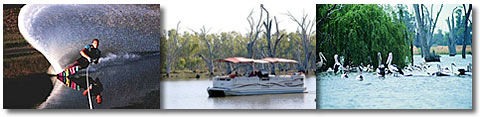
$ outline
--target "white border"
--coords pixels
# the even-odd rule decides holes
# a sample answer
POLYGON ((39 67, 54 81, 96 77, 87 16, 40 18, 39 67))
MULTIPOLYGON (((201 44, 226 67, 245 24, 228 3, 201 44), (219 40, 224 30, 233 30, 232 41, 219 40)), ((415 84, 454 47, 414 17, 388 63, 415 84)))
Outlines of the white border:
MULTIPOLYGON (((167 117, 174 116, 179 116, 212 117, 236 117, 259 116, 273 116, 278 117, 307 116, 314 117, 334 115, 342 117, 350 116, 367 117, 411 117, 415 116, 428 117, 474 116, 480 115, 476 111, 446 110, 324 110, 316 111, 294 110, 239 110, 241 111, 233 110, 146 110, 104 110, 100 111, 70 110, 33 110, 25 111, 19 110, 15 111, 2 109, 1 115, 2 117, 9 116, 36 116, 47 117, 58 116, 62 117, 79 116, 109 116, 128 117, 140 115, 143 116, 167 117)), ((478 0, 405 0, 402 1, 398 0, 326 0, 246 0, 249 1, 263 3, 267 3, 284 4, 288 6, 288 3, 295 2, 299 2, 312 3, 312 8, 316 3, 323 4, 331 4, 335 3, 350 4, 400 4, 398 3, 407 4, 419 3, 430 4, 448 4, 473 3, 474 9, 473 13, 476 13, 476 8, 478 0)), ((122 0, 114 1, 110 0, 106 1, 96 0, 72 1, 55 0, 1 0, 2 4, 20 4, 24 3, 35 4, 67 4, 71 3, 82 4, 156 4, 167 5, 172 1, 181 1, 185 4, 192 0, 122 0)), ((479 54, 477 47, 474 47, 474 57, 479 54)), ((478 45, 480 41, 473 39, 474 45, 478 45)), ((478 84, 478 80, 474 76, 474 84, 478 84)), ((474 85, 473 93, 476 94, 478 93, 474 85)), ((0 61, 2 61, 1 70, 3 71, 3 56, 0 61)), ((2 92, 1 103, 3 109, 3 94, 2 92)), ((473 101, 474 109, 477 106, 476 101, 473 101)), ((214 3, 208 3, 209 0, 205 0, 205 4, 216 4, 214 3)), ((474 35, 478 34, 479 31, 474 29, 474 35)), ((473 61, 478 61, 479 57, 475 57, 473 61)), ((473 98, 478 99, 474 94, 473 98)), ((0 36, 3 38, 3 32, 0 36)), ((3 40, 2 43, 1 48, 3 48, 3 40)), ((0 53, 3 55, 3 49, 0 53)), ((3 91, 3 86, 2 84, 1 90, 3 91)), ((478 73, 477 69, 473 70, 478 73)), ((475 23, 473 27, 477 27, 475 23)), ((3 11, 1 15, 3 18, 3 11)), ((3 80, 0 82, 3 84, 3 80)), ((3 5, 1 7, 3 10, 3 5)), ((3 28, 3 23, 1 25, 3 28)), ((1 74, 3 77, 3 72, 1 74)))

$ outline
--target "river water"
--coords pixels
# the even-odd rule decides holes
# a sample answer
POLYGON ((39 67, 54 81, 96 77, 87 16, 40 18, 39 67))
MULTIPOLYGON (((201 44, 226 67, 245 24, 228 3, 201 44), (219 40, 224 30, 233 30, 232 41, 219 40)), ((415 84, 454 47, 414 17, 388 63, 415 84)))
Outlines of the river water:
MULTIPOLYGON (((148 95, 155 91, 159 91, 160 87, 160 74, 157 69, 160 69, 160 55, 142 56, 129 54, 127 55, 116 56, 112 55, 100 61, 99 64, 89 66, 89 77, 95 78, 99 78, 102 84, 104 89, 102 93, 102 104, 95 104, 95 98, 92 98, 92 101, 94 109, 121 108, 142 108, 149 107, 151 108, 160 107, 160 102, 147 99, 153 99, 160 100, 160 94, 152 95, 148 95), (132 105, 139 105, 136 107, 132 107, 132 105)), ((83 96, 81 91, 77 91, 67 87, 59 81, 55 80, 54 87, 49 97, 37 108, 42 109, 87 109, 89 108, 87 96, 83 96)), ((81 70, 77 75, 85 76, 85 71, 81 70)))
MULTIPOLYGON (((102 52, 99 64, 90 66, 89 75, 94 78, 99 78, 104 87, 103 98, 103 104, 94 104, 94 108, 159 108, 160 69, 161 63, 159 54, 161 43, 160 44, 161 32, 160 21, 161 17, 159 4, 142 5, 138 4, 133 5, 111 4, 31 4, 23 6, 19 14, 18 21, 19 30, 28 43, 45 56, 54 70, 50 70, 50 74, 60 73, 62 71, 80 57, 79 52, 94 39, 99 39, 99 48, 102 52)), ((47 108, 88 108, 87 96, 82 96, 81 92, 72 90, 54 79, 55 85, 49 97, 38 108, 42 109, 47 108)), ((85 70, 79 72, 85 73, 85 70)))
POLYGON ((245 96, 238 96, 216 97, 209 97, 207 92, 207 88, 212 85, 212 81, 207 79, 193 80, 188 80, 176 81, 170 80, 162 81, 162 100, 161 104, 163 109, 315 109, 315 99, 316 95, 315 88, 315 76, 310 77, 306 78, 305 83, 308 93, 284 94, 255 95, 245 96))
MULTIPOLYGON (((341 79, 339 75, 333 75, 319 74, 317 77, 317 82, 319 102, 317 104, 317 108, 322 109, 472 109, 472 76, 450 76, 446 77, 428 76, 398 77, 388 76, 384 79, 380 79, 373 73, 364 73, 364 81, 358 81, 354 78, 358 73, 351 73, 349 79, 341 79)), ((450 65, 453 61, 459 67, 465 68, 468 63, 472 63, 472 56, 468 55, 466 59, 462 59, 460 54, 454 57, 444 56, 441 57, 441 63, 428 63, 437 68, 435 64, 440 64, 444 67, 450 67, 450 65)), ((414 56, 415 64, 418 64, 423 62, 422 58, 418 55, 414 56)))

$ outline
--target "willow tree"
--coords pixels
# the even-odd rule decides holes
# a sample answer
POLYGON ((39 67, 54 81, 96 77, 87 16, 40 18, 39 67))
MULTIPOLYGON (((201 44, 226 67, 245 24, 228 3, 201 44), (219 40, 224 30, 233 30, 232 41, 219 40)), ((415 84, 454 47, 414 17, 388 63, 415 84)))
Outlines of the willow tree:
MULTIPOLYGON (((332 38, 328 38, 328 30, 319 30, 323 28, 322 27, 326 26, 327 22, 332 19, 336 19, 335 18, 332 14, 337 12, 343 8, 343 5, 333 4, 317 4, 316 6, 317 10, 316 19, 316 40, 317 38, 316 45, 317 53, 322 51, 327 58, 327 60, 332 60, 333 58, 333 54, 335 53, 328 53, 330 52, 325 53, 325 51, 331 51, 331 49, 335 49, 336 47, 334 46, 330 48, 327 48, 321 49, 320 45, 321 46, 325 45, 325 42, 330 42, 327 40, 332 38)), ((316 59, 318 60, 322 59, 320 58, 316 59)), ((326 65, 329 66, 331 65, 326 65)), ((320 70, 322 69, 321 67, 320 70)))
MULTIPOLYGON (((322 34, 324 38, 320 37, 317 47, 318 51, 322 51, 327 59, 327 66, 321 69, 327 69, 329 65, 332 68, 334 59, 333 55, 337 54, 344 57, 344 65, 357 66, 363 64, 365 65, 370 64, 376 66, 378 65, 378 60, 377 53, 381 51, 384 61, 388 52, 392 52, 395 56, 393 62, 394 63, 400 66, 405 66, 408 62, 405 61, 407 56, 409 56, 409 46, 405 39, 406 38, 404 32, 406 29, 405 25, 397 21, 393 21, 391 16, 383 10, 382 6, 378 5, 342 5, 343 7, 339 10, 332 13, 324 24, 317 28, 317 35, 322 34)), ((324 16, 326 12, 333 8, 331 7, 317 7, 317 20, 319 20, 318 16, 324 16)))

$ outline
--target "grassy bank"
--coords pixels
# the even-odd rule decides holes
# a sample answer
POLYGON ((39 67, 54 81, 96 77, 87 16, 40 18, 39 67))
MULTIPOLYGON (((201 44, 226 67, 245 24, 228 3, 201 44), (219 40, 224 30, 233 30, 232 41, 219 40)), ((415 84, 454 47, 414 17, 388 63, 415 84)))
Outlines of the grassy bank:
POLYGON ((21 77, 26 76, 33 74, 45 73, 50 65, 44 56, 30 45, 28 43, 23 37, 20 33, 17 26, 17 22, 18 14, 21 8, 12 8, 8 9, 4 9, 4 18, 3 25, 4 23, 3 38, 3 47, 4 79, 21 77))
POLYGON ((8 8, 3 11, 4 15, 3 20, 4 27, 3 32, 3 72, 4 104, 4 108, 9 109, 16 109, 35 108, 47 98, 53 87, 50 77, 45 73, 50 65, 44 56, 30 45, 23 37, 20 33, 17 26, 17 19, 20 8, 8 8))
MULTIPOLYGON (((435 51, 436 54, 447 55, 449 54, 449 51, 447 46, 434 46, 436 47, 431 47, 430 52, 435 51)), ((462 45, 457 45, 456 48, 457 55, 461 55, 462 51, 462 45)), ((467 54, 471 54, 472 53, 471 51, 471 47, 472 46, 468 45, 466 47, 466 52, 467 54)), ((414 53, 415 55, 419 55, 421 49, 414 47, 414 53)))

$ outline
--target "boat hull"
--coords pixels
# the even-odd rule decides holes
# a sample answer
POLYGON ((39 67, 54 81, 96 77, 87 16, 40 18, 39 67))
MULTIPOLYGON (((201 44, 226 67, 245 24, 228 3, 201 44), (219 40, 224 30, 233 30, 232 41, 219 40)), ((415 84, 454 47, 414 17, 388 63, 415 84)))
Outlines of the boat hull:
POLYGON ((210 97, 215 97, 234 96, 253 95, 273 94, 279 94, 298 93, 304 93, 306 92, 306 88, 304 87, 295 88, 283 89, 258 89, 240 90, 233 90, 224 88, 210 87, 207 90, 210 97))

